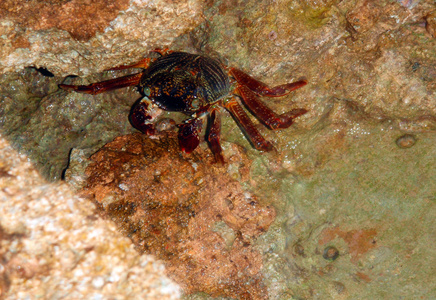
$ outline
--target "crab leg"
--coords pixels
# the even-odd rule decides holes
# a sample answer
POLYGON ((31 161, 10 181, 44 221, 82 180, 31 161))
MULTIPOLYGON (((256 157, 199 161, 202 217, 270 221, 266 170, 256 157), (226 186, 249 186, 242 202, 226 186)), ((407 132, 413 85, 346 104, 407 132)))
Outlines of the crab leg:
POLYGON ((237 123, 241 126, 250 142, 256 149, 264 151, 271 151, 273 148, 272 144, 264 139, 256 128, 255 126, 243 109, 239 104, 235 98, 232 98, 224 103, 224 107, 228 110, 237 123))
POLYGON ((179 125, 179 129, 178 136, 179 144, 182 150, 186 153, 191 153, 198 146, 200 141, 198 136, 201 130, 203 122, 202 119, 197 118, 193 118, 186 121, 182 124, 179 125))
POLYGON ((144 58, 138 62, 131 65, 123 65, 116 67, 108 69, 109 70, 120 70, 132 68, 140 68, 147 69, 150 63, 153 59, 151 58, 144 58))
POLYGON ((222 164, 224 163, 224 159, 222 155, 222 149, 220 143, 220 139, 221 123, 219 109, 217 108, 213 108, 210 112, 210 120, 211 124, 209 132, 207 137, 211 150, 214 155, 217 162, 222 164))
POLYGON ((288 112, 279 115, 274 112, 269 108, 259 99, 255 93, 246 86, 241 85, 237 87, 236 92, 242 99, 243 102, 252 113, 263 123, 271 129, 287 128, 292 125, 293 119, 306 113, 307 113, 307 109, 294 109, 288 112))
MULTIPOLYGON (((120 70, 132 68, 141 68, 146 69, 154 59, 155 58, 144 58, 138 62, 131 65, 124 65, 108 69, 109 70, 120 70)), ((158 53, 163 56, 171 53, 174 51, 172 51, 167 48, 163 49, 156 49, 149 52, 154 52, 158 53)))
POLYGON ((247 87, 254 92, 262 96, 275 97, 283 96, 298 88, 302 87, 307 84, 307 80, 302 80, 295 82, 277 86, 270 88, 265 84, 257 80, 240 70, 235 68, 230 68, 230 75, 239 83, 247 87))
POLYGON ((83 93, 91 94, 93 95, 112 90, 126 87, 131 86, 135 86, 139 84, 143 73, 139 73, 135 74, 129 75, 122 77, 113 79, 100 82, 93 83, 89 85, 72 85, 60 84, 59 87, 65 90, 69 91, 73 91, 83 93))

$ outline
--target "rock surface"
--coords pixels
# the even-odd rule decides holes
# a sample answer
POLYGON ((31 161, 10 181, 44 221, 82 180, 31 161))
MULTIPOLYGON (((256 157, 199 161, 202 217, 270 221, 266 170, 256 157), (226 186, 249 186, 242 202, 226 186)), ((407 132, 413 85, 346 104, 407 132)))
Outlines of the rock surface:
MULTIPOLYGON (((256 278, 262 278, 258 295, 276 299, 325 299, 434 298, 435 282, 435 233, 434 229, 436 182, 435 166, 436 148, 436 29, 434 1, 300 0, 269 1, 245 0, 196 2, 176 1, 129 1, 129 9, 121 11, 107 27, 101 26, 111 18, 108 14, 86 30, 88 35, 78 36, 79 29, 58 23, 49 29, 42 29, 42 20, 29 22, 21 28, 17 20, 17 13, 2 11, 1 35, 5 43, 0 56, 4 74, 0 80, 0 120, 2 129, 15 148, 27 154, 46 177, 53 181, 61 178, 71 152, 70 166, 76 175, 67 178, 78 186, 83 185, 87 158, 116 137, 133 132, 127 119, 130 106, 141 96, 132 89, 119 90, 102 95, 92 96, 58 91, 57 86, 66 74, 93 75, 65 79, 65 83, 84 84, 125 75, 125 71, 94 73, 106 68, 135 61, 157 47, 203 53, 218 58, 227 65, 237 67, 273 86, 306 77, 308 85, 286 97, 263 100, 278 113, 297 107, 307 108, 310 112, 297 119, 292 127, 274 132, 259 128, 266 138, 272 141, 277 151, 263 154, 253 149, 229 115, 223 111, 222 141, 225 157, 232 157, 237 149, 243 149, 247 169, 241 178, 232 166, 226 171, 238 181, 242 190, 256 196, 260 203, 272 203, 277 216, 268 231, 256 237, 254 249, 262 258, 255 263, 263 266, 256 278), (43 69, 21 69, 32 64, 46 68, 56 76, 46 77, 43 69), (176 13, 186 10, 189 5, 195 9, 189 15, 176 13), (127 15, 129 22, 113 24, 127 15), (163 11, 169 13, 162 19, 155 13, 163 11), (160 4, 156 11, 146 9, 160 4)), ((225 222, 215 222, 213 237, 221 236, 226 241, 235 238, 234 230, 225 222)), ((189 183, 193 175, 189 162, 196 158, 181 155, 178 159, 179 166, 187 166, 190 172, 179 172, 175 179, 189 183)), ((199 244, 193 242, 179 261, 193 262, 200 258, 188 252, 199 244)), ((195 293, 184 297, 188 299, 209 299, 207 294, 195 293)), ((56 5, 71 5, 80 1, 49 1, 56 5)), ((185 290, 192 292, 193 282, 187 274, 185 290)), ((163 113, 163 117, 182 120, 182 115, 163 113)), ((145 232, 135 234, 146 240, 152 240, 145 232)), ((165 232, 166 237, 178 236, 178 232, 165 232)), ((216 295, 217 291, 209 285, 206 290, 216 295)), ((210 154, 204 142, 201 149, 210 154)), ((171 207, 163 211, 171 216, 171 207)))
POLYGON ((0 3, 0 36, 2 36, 0 51, 0 74, 13 71, 19 71, 28 66, 42 67, 59 76, 76 75, 89 75, 119 65, 138 60, 151 50, 168 46, 176 37, 191 30, 201 22, 202 1, 194 0, 175 1, 119 0, 103 1, 66 0, 54 1, 17 1, 5 0, 0 3))
POLYGON ((130 299, 137 297, 145 299, 178 299, 180 295, 179 287, 162 274, 163 265, 151 256, 138 254, 134 249, 130 240, 119 233, 111 222, 102 220, 95 213, 95 206, 89 201, 75 195, 65 183, 49 183, 43 179, 23 155, 19 155, 4 138, 0 138, 0 298, 5 299, 103 299, 111 298, 130 299))
POLYGON ((132 239, 138 251, 152 254, 165 261, 168 274, 183 287, 186 293, 205 292, 213 296, 236 297, 242 299, 267 299, 266 289, 262 282, 262 256, 255 248, 257 238, 266 231, 275 218, 274 208, 265 203, 259 202, 256 196, 244 191, 239 182, 231 177, 247 177, 249 162, 243 153, 235 147, 233 156, 228 158, 228 165, 224 166, 211 163, 212 159, 205 151, 198 149, 191 155, 182 156, 175 136, 163 134, 152 140, 141 133, 118 137, 91 156, 90 163, 86 169, 87 179, 83 190, 96 204, 101 214, 116 223, 124 234, 132 239), (232 175, 228 175, 228 167, 234 170, 232 175))

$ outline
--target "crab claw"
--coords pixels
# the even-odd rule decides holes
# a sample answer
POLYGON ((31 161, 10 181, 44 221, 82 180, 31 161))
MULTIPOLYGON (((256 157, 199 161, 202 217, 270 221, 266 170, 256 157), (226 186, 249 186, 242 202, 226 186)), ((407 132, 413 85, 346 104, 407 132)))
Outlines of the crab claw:
POLYGON ((155 134, 155 130, 154 125, 149 121, 153 118, 150 115, 148 111, 149 107, 149 103, 146 101, 139 99, 133 106, 130 112, 129 118, 131 125, 135 128, 148 135, 152 135, 155 134))
POLYGON ((178 139, 181 149, 186 153, 191 153, 198 146, 200 141, 198 135, 202 125, 202 120, 198 119, 192 119, 180 125, 179 126, 178 139))

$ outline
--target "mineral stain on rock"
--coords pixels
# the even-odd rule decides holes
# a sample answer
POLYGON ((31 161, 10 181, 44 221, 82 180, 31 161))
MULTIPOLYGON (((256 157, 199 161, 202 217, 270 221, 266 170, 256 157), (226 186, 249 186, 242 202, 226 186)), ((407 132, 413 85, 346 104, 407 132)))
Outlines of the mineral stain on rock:
MULTIPOLYGON (((40 1, 36 0, 26 1, 17 1, 5 0, 0 3, 0 19, 8 18, 12 19, 29 28, 36 29, 43 29, 58 28, 68 31, 75 39, 84 41, 88 40, 99 31, 103 31, 109 24, 109 22, 115 19, 120 10, 128 8, 129 0, 99 0, 90 2, 78 0, 40 1)), ((22 44, 24 49, 29 42, 17 38, 16 43, 22 44)))
MULTIPOLYGON (((257 237, 266 231, 275 218, 275 210, 270 206, 263 204, 254 196, 244 191, 239 182, 231 178, 226 167, 212 163, 213 159, 208 152, 197 149, 190 156, 181 153, 174 133, 165 133, 155 140, 141 134, 132 134, 116 138, 113 142, 107 144, 91 157, 91 163, 86 170, 88 178, 83 193, 93 199, 102 215, 113 220, 126 235, 130 237, 139 251, 153 254, 165 261, 168 274, 183 287, 186 293, 205 292, 213 296, 229 296, 241 299, 267 299, 266 287, 262 284, 262 256, 254 247, 257 237), (229 230, 234 232, 233 239, 227 239, 225 234, 216 229, 218 224, 223 224, 229 230)), ((241 177, 247 176, 249 160, 236 148, 228 163, 237 165, 241 177)))
POLYGON ((326 228, 322 233, 322 238, 319 240, 319 244, 324 244, 338 237, 339 237, 345 241, 349 248, 349 252, 351 256, 351 261, 356 264, 361 257, 361 256, 365 254, 370 250, 377 247, 375 238, 377 235, 377 230, 373 228, 367 229, 357 229, 353 230, 345 231, 338 227, 334 227, 332 228, 326 228))

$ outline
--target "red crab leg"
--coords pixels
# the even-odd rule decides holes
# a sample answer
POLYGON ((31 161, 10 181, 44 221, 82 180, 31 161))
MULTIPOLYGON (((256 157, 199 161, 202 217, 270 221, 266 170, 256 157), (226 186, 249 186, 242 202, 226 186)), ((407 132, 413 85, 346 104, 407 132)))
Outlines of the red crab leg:
POLYGON ((159 49, 160 48, 156 49, 149 52, 154 52, 158 53, 163 56, 170 54, 174 52, 173 50, 169 50, 169 48, 159 49))
POLYGON ((242 128, 246 134, 247 137, 253 146, 257 149, 263 151, 271 151, 273 148, 272 144, 264 139, 243 109, 236 100, 233 98, 224 103, 224 106, 230 113, 236 121, 242 128))
POLYGON ((294 90, 299 88, 307 84, 307 80, 302 80, 295 82, 282 85, 270 88, 265 84, 253 78, 247 74, 235 68, 230 68, 230 75, 239 83, 247 87, 254 92, 262 96, 275 97, 283 96, 289 93, 294 90))
POLYGON ((220 143, 220 139, 221 123, 219 111, 216 107, 210 111, 210 118, 211 126, 207 138, 211 149, 213 154, 214 154, 215 158, 218 163, 224 164, 224 159, 222 155, 222 149, 220 143))
POLYGON ((124 65, 108 69, 109 70, 120 70, 132 68, 140 68, 147 69, 150 63, 153 59, 151 58, 144 58, 138 62, 131 65, 124 65))
POLYGON ((239 85, 236 90, 236 94, 240 95, 244 103, 251 112, 263 123, 271 129, 286 128, 292 125, 293 121, 296 117, 300 116, 308 112, 306 109, 294 109, 290 111, 283 114, 279 115, 274 112, 269 108, 258 98, 256 94, 247 87, 242 85, 239 85))
POLYGON ((202 120, 198 118, 194 118, 184 122, 184 123, 179 125, 179 129, 178 136, 179 144, 182 150, 186 153, 191 153, 198 146, 200 141, 198 136, 201 130, 202 126, 202 120))
POLYGON ((136 74, 129 75, 122 77, 113 79, 100 82, 93 83, 89 85, 72 85, 60 84, 59 87, 65 90, 69 91, 73 91, 83 93, 91 94, 93 95, 112 90, 126 87, 130 86, 134 86, 138 85, 143 74, 141 72, 136 74))
MULTIPOLYGON (((108 69, 109 70, 120 70, 132 68, 141 68, 145 69, 149 66, 151 61, 156 60, 153 58, 144 58, 138 62, 131 65, 124 65, 108 69)), ((156 49, 149 52, 154 52, 158 53, 163 56, 167 55, 173 52, 167 48, 163 49, 156 49)))

